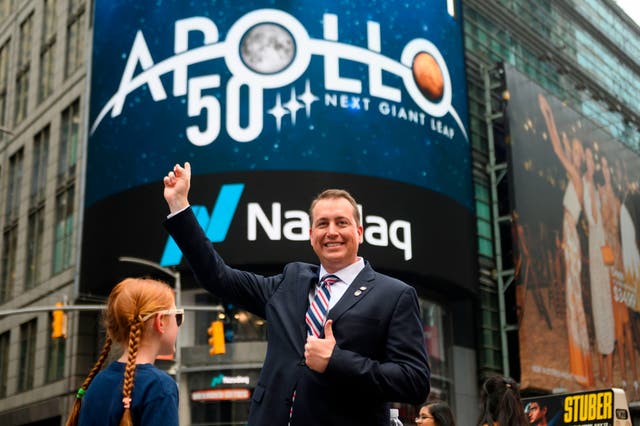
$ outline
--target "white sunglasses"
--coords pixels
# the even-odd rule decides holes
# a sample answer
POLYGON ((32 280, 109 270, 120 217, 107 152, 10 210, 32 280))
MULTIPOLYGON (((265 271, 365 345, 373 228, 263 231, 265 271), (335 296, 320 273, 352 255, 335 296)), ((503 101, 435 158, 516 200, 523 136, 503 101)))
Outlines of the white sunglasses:
POLYGON ((184 309, 180 308, 181 309, 173 309, 163 310, 151 313, 146 315, 142 318, 142 322, 144 322, 153 316, 159 314, 166 315, 170 315, 175 314, 178 327, 180 327, 183 321, 184 317, 184 309))

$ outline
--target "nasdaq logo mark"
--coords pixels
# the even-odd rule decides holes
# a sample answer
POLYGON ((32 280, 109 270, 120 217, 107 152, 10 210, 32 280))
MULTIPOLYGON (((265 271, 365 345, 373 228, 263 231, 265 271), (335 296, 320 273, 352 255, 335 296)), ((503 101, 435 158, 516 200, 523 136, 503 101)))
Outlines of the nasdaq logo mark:
MULTIPOLYGON (((218 243, 224 241, 244 188, 244 184, 226 184, 221 187, 220 192, 213 208, 211 216, 209 216, 206 206, 192 205, 192 210, 198 222, 205 232, 206 236, 214 243, 218 243)), ((160 265, 163 266, 172 266, 177 265, 181 262, 182 254, 172 237, 169 237, 164 249, 160 265)))
MULTIPOLYGON (((310 221, 309 214, 303 210, 283 210, 281 202, 275 201, 265 206, 257 202, 251 201, 246 204, 246 241, 256 241, 261 238, 265 238, 271 241, 292 241, 296 242, 309 240, 310 221)), ((221 188, 210 217, 206 207, 196 205, 192 206, 193 213, 208 239, 213 243, 219 243, 225 240, 232 220, 236 212, 245 184, 225 184, 221 188)), ((364 224, 363 242, 372 246, 385 247, 394 247, 402 252, 405 262, 413 259, 412 238, 412 225, 409 221, 400 219, 391 220, 377 215, 363 215, 363 207, 358 205, 359 214, 363 219, 364 224)), ((169 236, 159 265, 164 266, 176 266, 182 261, 182 253, 173 239, 169 236)))

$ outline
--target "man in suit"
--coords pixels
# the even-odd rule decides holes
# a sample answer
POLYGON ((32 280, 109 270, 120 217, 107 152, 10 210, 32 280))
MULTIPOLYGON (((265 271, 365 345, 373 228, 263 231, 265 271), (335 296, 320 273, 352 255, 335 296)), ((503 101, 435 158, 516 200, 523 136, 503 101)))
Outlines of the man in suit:
POLYGON ((356 202, 345 190, 326 190, 312 203, 310 211, 310 241, 321 265, 294 262, 286 265, 282 273, 269 277, 229 268, 218 254, 193 215, 188 202, 191 170, 188 162, 184 166, 176 165, 164 179, 164 196, 171 212, 164 225, 182 251, 200 284, 210 292, 267 320, 268 349, 260 377, 253 393, 248 425, 283 426, 317 426, 389 425, 389 401, 419 404, 425 401, 430 389, 429 381, 430 373, 416 291, 403 282, 375 272, 368 263, 357 254, 363 231, 356 202), (320 299, 326 285, 319 286, 319 280, 329 273, 335 282, 329 285, 328 307, 317 309, 316 296, 320 299), (311 320, 307 310, 315 312, 317 318, 311 320))

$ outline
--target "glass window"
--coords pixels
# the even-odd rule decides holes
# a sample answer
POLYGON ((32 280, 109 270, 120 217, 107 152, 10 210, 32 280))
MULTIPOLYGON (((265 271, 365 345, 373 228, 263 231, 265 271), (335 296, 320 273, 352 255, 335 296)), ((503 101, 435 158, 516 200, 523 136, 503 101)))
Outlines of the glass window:
POLYGON ((85 24, 84 26, 85 14, 84 2, 74 0, 69 3, 69 14, 67 32, 67 40, 66 59, 65 76, 68 77, 75 71, 82 66, 84 60, 85 24))
POLYGON ((58 185, 62 185, 73 182, 75 176, 75 172, 77 160, 77 152, 79 137, 80 119, 79 100, 76 100, 67 108, 62 112, 61 123, 59 151, 58 156, 58 185))
POLYGON ((25 289, 30 289, 36 286, 43 277, 41 277, 41 266, 43 261, 42 256, 43 248, 44 226, 44 204, 29 212, 28 230, 25 279, 25 289))
POLYGON ((2 130, 6 123, 7 97, 8 75, 9 53, 9 40, 0 48, 0 141, 5 137, 5 132, 2 130))
POLYGON ((18 228, 17 223, 8 228, 5 227, 3 238, 2 271, 2 280, 0 283, 0 303, 3 303, 10 299, 14 290, 16 279, 16 268, 17 238, 18 228))
POLYGON ((34 139, 31 181, 30 206, 33 207, 44 201, 47 178, 47 168, 49 149, 50 129, 48 125, 35 136, 34 139))
POLYGON ((9 222, 18 220, 20 195, 23 172, 24 149, 20 148, 17 152, 10 157, 9 162, 9 171, 7 194, 7 199, 5 209, 5 227, 9 222))
POLYGON ((56 41, 56 8, 57 0, 44 0, 44 13, 42 33, 42 42, 40 54, 40 78, 38 90, 38 99, 40 102, 47 98, 51 93, 53 88, 54 66, 55 56, 54 56, 56 41))
POLYGON ((7 396, 7 387, 9 367, 9 355, 10 333, 9 331, 0 334, 0 398, 3 398, 7 396))
POLYGON ((212 321, 220 320, 223 321, 225 333, 225 341, 230 342, 266 341, 266 321, 259 317, 254 315, 231 304, 223 304, 221 300, 217 297, 208 293, 196 294, 196 303, 202 305, 222 305, 226 311, 220 313, 214 312, 200 311, 196 312, 196 345, 208 345, 208 337, 207 329, 212 321))
POLYGON ((478 237, 478 248, 479 254, 490 258, 493 257, 493 245, 492 240, 488 240, 484 238, 478 237))
POLYGON ((29 88, 29 76, 31 52, 33 13, 20 24, 18 59, 18 66, 16 78, 16 92, 14 116, 14 123, 18 124, 26 117, 27 111, 28 94, 29 88))
POLYGON ((53 273, 57 274, 73 265, 73 234, 74 212, 74 195, 75 185, 69 185, 61 192, 56 196, 56 213, 54 233, 53 273))
POLYGON ((16 281, 17 238, 18 234, 19 208, 20 193, 23 170, 23 150, 22 148, 9 158, 9 173, 6 205, 5 210, 5 224, 3 232, 2 259, 1 267, 0 296, 0 302, 4 302, 11 298, 15 287, 16 281))
POLYGON ((21 325, 20 330, 20 353, 19 360, 18 383, 18 392, 22 392, 33 388, 34 386, 35 358, 37 326, 37 320, 35 319, 21 325))

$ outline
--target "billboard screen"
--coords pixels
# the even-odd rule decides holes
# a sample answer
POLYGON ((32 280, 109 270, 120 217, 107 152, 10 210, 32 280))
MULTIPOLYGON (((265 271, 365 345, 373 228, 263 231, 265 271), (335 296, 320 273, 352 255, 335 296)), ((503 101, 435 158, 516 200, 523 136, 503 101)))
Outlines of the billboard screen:
POLYGON ((210 234, 229 263, 236 265, 282 263, 304 257, 313 260, 304 213, 314 195, 330 185, 351 190, 362 205, 368 236, 362 251, 378 268, 423 273, 469 288, 473 287, 473 207, 461 25, 458 0, 420 1, 407 8, 402 1, 336 1, 151 1, 97 0, 95 6, 81 282, 80 293, 103 294, 110 284, 97 272, 120 256, 136 256, 169 266, 182 262, 160 225, 167 210, 163 204, 161 179, 176 162, 190 161, 194 170, 192 202, 199 210, 203 225, 214 219, 216 202, 234 205, 225 225, 210 234), (450 248, 459 259, 445 262, 442 248, 450 248), (460 272, 459 261, 470 265, 460 272))
POLYGON ((613 388, 571 393, 567 393, 530 397, 522 399, 526 415, 531 425, 570 426, 631 426, 631 418, 628 405, 624 391, 618 388, 613 388))
POLYGON ((636 230, 640 224, 640 158, 600 127, 544 91, 517 71, 508 68, 506 74, 511 97, 507 108, 511 141, 511 166, 515 207, 513 231, 517 248, 516 279, 518 285, 520 360, 523 387, 547 390, 562 389, 573 391, 598 387, 625 387, 631 400, 639 400, 637 368, 640 337, 640 280, 640 258, 636 230))

